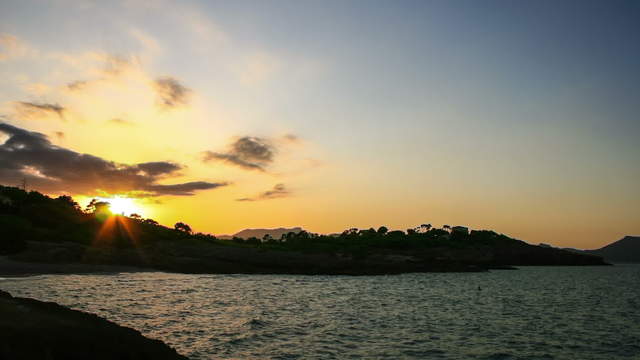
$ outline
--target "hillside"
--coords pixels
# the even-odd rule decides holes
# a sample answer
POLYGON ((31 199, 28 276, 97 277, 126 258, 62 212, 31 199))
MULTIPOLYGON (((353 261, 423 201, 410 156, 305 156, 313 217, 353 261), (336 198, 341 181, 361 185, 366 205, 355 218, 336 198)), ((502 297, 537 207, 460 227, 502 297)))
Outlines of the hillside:
POLYGON ((174 229, 163 226, 152 220, 111 214, 105 204, 97 203, 91 208, 83 210, 68 196, 52 198, 33 191, 28 193, 16 188, 0 186, 0 227, 4 230, 0 243, 0 255, 9 255, 10 261, 58 264, 113 265, 191 273, 268 273, 291 274, 339 274, 362 275, 441 271, 482 271, 487 269, 523 265, 605 265, 600 257, 532 245, 489 230, 475 230, 463 233, 434 228, 420 228, 403 231, 389 231, 383 227, 376 229, 349 229, 336 236, 315 234, 304 231, 284 233, 280 239, 274 238, 263 241, 257 238, 222 240, 208 234, 192 233, 188 225, 179 222, 174 229))
POLYGON ((591 250, 587 250, 588 253, 603 257, 606 261, 614 263, 640 263, 640 236, 626 236, 623 238, 599 249, 591 250))

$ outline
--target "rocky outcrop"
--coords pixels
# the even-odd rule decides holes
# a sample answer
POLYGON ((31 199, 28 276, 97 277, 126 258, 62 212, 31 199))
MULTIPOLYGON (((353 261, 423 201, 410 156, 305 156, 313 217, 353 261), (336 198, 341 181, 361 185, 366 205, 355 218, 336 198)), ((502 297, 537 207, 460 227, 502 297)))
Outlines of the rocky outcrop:
POLYGON ((54 303, 37 301, 32 299, 12 297, 9 293, 0 290, 0 359, 23 360, 21 359, 76 360, 94 359, 98 360, 117 359, 139 360, 152 359, 187 359, 159 340, 147 339, 136 330, 118 325, 95 315, 69 309, 54 303))

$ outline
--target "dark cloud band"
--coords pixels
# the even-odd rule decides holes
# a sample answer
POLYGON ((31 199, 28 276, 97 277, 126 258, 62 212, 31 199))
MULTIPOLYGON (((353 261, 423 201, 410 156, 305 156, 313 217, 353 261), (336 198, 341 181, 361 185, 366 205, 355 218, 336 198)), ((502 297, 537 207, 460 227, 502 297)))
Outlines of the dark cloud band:
POLYGON ((167 185, 157 184, 157 180, 178 175, 183 166, 172 162, 164 161, 149 162, 129 165, 121 164, 88 154, 82 154, 52 144, 44 134, 32 132, 4 123, 0 122, 0 133, 10 136, 0 147, 0 182, 7 184, 16 184, 26 178, 33 188, 46 192, 67 192, 75 194, 90 194, 99 190, 111 193, 142 192, 149 196, 172 195, 193 195, 195 191, 211 189, 227 185, 226 181, 214 183, 201 181, 167 185))

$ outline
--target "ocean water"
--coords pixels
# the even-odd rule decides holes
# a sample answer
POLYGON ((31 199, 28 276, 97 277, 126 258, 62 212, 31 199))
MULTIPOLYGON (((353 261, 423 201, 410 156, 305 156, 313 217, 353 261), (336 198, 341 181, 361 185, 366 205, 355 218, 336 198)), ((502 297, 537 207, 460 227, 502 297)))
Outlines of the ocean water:
POLYGON ((98 314, 117 323, 135 328, 150 337, 163 340, 191 359, 640 359, 640 265, 619 265, 611 267, 525 267, 515 271, 495 271, 484 273, 411 274, 371 277, 263 275, 193 275, 158 273, 133 273, 113 275, 53 275, 0 279, 0 288, 14 295, 52 301, 78 309, 98 314))

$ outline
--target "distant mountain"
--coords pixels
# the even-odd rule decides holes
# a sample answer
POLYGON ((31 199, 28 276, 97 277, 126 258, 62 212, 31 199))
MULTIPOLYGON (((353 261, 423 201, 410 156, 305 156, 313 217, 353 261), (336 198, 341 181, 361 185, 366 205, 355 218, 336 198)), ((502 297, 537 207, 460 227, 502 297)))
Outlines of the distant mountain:
POLYGON ((272 238, 276 239, 280 239, 282 235, 292 232, 298 233, 304 230, 300 227, 294 227, 292 228, 287 228, 265 229, 246 229, 232 235, 221 235, 216 237, 220 239, 230 239, 234 237, 245 239, 249 238, 254 237, 261 239, 268 233, 272 238))
POLYGON ((640 263, 640 236, 625 236, 625 237, 615 242, 595 250, 586 250, 587 253, 602 256, 606 261, 616 263, 640 263))

